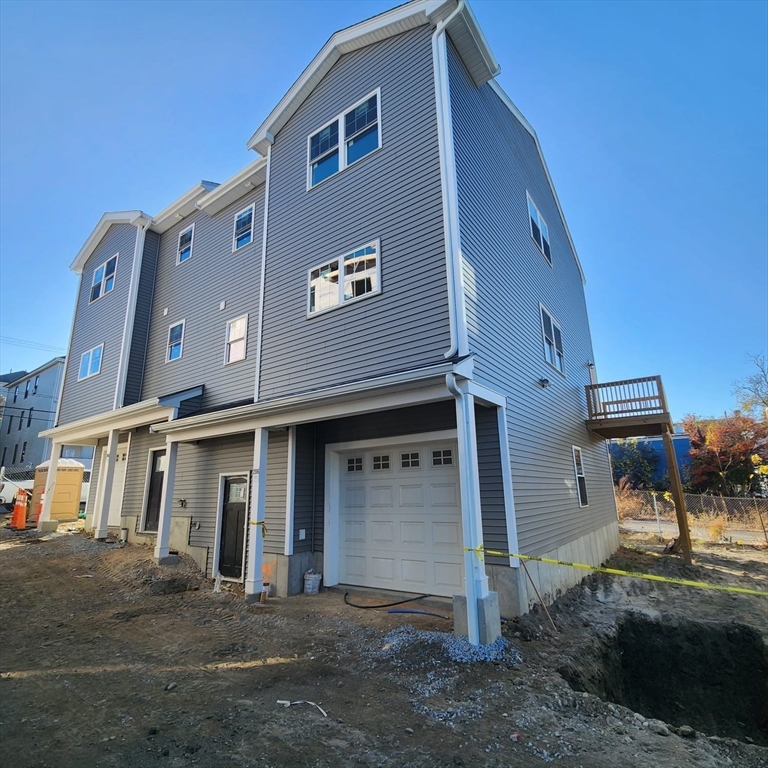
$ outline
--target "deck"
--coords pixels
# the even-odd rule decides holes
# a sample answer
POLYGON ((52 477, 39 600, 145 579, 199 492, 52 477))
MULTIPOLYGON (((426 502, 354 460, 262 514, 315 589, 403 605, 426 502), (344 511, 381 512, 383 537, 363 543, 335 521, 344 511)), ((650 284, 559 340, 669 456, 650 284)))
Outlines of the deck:
POLYGON ((662 435, 672 431, 672 422, 660 376, 649 377, 587 385, 585 389, 588 409, 587 429, 607 439, 662 435))

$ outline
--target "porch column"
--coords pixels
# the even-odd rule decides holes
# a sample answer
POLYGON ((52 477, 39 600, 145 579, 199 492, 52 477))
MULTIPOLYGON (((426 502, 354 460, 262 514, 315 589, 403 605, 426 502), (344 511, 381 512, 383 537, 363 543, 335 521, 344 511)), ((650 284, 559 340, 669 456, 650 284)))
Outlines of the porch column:
POLYGON ((157 563, 163 565, 170 565, 178 562, 178 557, 169 553, 169 541, 175 482, 175 477, 178 449, 178 442, 172 441, 169 435, 166 439, 166 468, 164 474, 160 505, 157 536, 154 554, 154 558, 157 563))
MULTIPOLYGON (((51 448, 51 457, 46 480, 42 510, 36 528, 41 529, 43 523, 50 520, 50 514, 56 486, 58 463, 62 447, 61 443, 53 442, 51 448)), ((32 514, 36 516, 36 510, 32 510, 32 514)))
POLYGON ((262 587, 262 570, 267 468, 268 438, 268 430, 264 428, 259 428, 255 430, 253 471, 251 476, 247 559, 245 589, 246 601, 258 600, 262 587))
POLYGON ((106 460, 106 467, 100 467, 100 474, 106 472, 103 476, 103 492, 100 505, 94 510, 93 527, 95 539, 102 540, 106 538, 108 531, 108 518, 113 484, 114 472, 117 456, 119 436, 119 430, 111 430, 109 433, 106 460))

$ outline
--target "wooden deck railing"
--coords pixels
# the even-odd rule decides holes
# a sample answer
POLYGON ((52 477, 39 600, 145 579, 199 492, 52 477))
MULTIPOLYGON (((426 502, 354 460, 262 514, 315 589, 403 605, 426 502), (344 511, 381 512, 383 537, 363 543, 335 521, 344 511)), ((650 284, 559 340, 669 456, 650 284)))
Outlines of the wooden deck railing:
POLYGON ((645 416, 668 413, 668 408, 660 376, 648 377, 589 385, 585 386, 588 408, 589 420, 597 420, 638 416, 645 416))

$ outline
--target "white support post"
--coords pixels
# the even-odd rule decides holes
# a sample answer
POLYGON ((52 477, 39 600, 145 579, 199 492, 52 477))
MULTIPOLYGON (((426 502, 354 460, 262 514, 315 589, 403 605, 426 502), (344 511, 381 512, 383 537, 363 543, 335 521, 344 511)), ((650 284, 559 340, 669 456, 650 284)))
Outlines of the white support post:
POLYGON ((93 527, 95 539, 102 540, 106 538, 108 531, 108 519, 118 447, 119 435, 119 430, 111 430, 109 434, 106 458, 106 467, 100 467, 100 473, 103 477, 101 503, 94 511, 93 527))
MULTIPOLYGON (((42 528, 42 523, 49 521, 55 490, 57 479, 58 463, 62 445, 59 443, 53 442, 51 448, 51 455, 44 492, 43 507, 37 525, 38 529, 42 528)), ((34 515, 37 510, 32 510, 34 515)))
POLYGON ((179 559, 175 556, 171 556, 169 550, 169 539, 173 504, 173 500, 178 449, 178 442, 172 441, 169 435, 166 439, 166 466, 164 474, 159 514, 157 537, 154 553, 154 560, 162 565, 175 564, 179 559))
POLYGON ((249 515, 248 551, 246 572, 245 591, 246 601, 258 600, 262 589, 262 572, 266 487, 268 440, 268 429, 258 427, 255 431, 253 469, 251 481, 251 495, 249 515))

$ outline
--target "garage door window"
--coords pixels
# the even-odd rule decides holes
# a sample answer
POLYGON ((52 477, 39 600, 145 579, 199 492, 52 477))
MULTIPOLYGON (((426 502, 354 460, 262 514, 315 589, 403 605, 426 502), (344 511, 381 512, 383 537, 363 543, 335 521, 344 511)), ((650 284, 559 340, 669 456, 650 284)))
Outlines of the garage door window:
POLYGON ((347 459, 347 472, 363 472, 363 457, 355 457, 347 459))
POLYGON ((411 452, 407 453, 401 453, 401 468, 405 469, 408 468, 416 468, 420 467, 420 457, 418 452, 411 452))
POLYGON ((432 467, 448 466, 452 466, 453 462, 452 449, 444 449, 442 450, 436 450, 432 452, 432 467))
POLYGON ((389 455, 373 455, 373 471, 382 471, 390 469, 390 459, 389 455))

